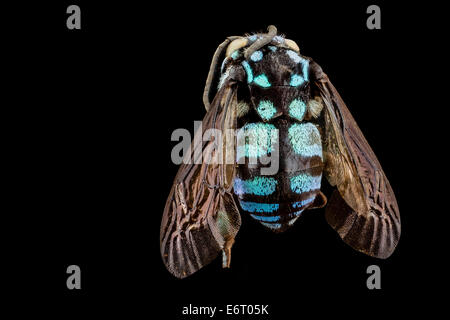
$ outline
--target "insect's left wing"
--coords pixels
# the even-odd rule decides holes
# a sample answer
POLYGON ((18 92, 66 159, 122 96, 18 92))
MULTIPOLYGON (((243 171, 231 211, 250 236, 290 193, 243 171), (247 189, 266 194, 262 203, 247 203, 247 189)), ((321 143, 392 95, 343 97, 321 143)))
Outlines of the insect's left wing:
POLYGON ((324 143, 325 155, 325 174, 330 184, 337 187, 330 199, 326 208, 326 220, 338 233, 345 242, 355 249, 371 256, 382 258, 387 258, 392 254, 400 238, 400 216, 398 206, 392 189, 376 157, 340 96, 326 75, 316 63, 311 62, 311 70, 315 80, 314 84, 318 90, 325 106, 325 123, 326 139, 324 143))
POLYGON ((220 89, 212 103, 202 123, 203 130, 198 130, 197 135, 188 154, 190 161, 185 161, 180 167, 165 206, 161 225, 160 242, 162 258, 168 270, 178 278, 183 278, 193 273, 212 261, 222 250, 224 267, 228 267, 230 262, 231 248, 241 223, 240 215, 232 194, 232 189, 235 172, 235 153, 234 134, 229 129, 234 129, 236 125, 236 84, 229 82, 220 89), (202 140, 210 133, 209 139, 202 140))

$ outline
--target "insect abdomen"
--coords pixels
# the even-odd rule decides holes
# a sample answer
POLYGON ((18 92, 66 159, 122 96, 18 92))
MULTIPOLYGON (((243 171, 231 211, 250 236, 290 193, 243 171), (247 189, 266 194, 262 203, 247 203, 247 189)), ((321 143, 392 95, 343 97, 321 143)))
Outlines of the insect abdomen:
POLYGON ((243 128, 250 137, 256 136, 245 143, 238 152, 238 157, 245 158, 245 164, 240 164, 234 183, 234 192, 238 196, 241 208, 266 227, 274 231, 283 231, 293 224, 304 210, 312 205, 320 189, 323 165, 322 160, 322 147, 319 130, 312 122, 301 122, 280 118, 271 123, 260 122, 247 124, 243 128), (279 155, 278 160, 275 156, 271 161, 279 161, 278 170, 272 175, 261 175, 261 167, 269 167, 274 164, 262 165, 260 160, 265 156, 270 157, 275 150, 274 146, 278 146, 279 155))

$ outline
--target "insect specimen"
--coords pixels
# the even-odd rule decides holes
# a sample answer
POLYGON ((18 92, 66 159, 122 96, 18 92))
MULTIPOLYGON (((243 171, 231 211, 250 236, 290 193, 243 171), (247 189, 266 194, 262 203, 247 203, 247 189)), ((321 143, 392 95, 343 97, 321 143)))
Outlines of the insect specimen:
POLYGON ((241 224, 241 213, 249 214, 263 226, 275 232, 282 232, 292 226, 304 210, 325 207, 325 219, 338 233, 343 241, 355 249, 373 257, 386 258, 392 254, 400 238, 400 215, 393 191, 376 157, 338 93, 318 64, 310 58, 303 56, 295 42, 278 35, 275 26, 269 26, 268 32, 241 37, 228 37, 217 49, 212 61, 203 96, 207 113, 202 123, 203 127, 197 134, 203 134, 210 128, 222 133, 222 139, 201 139, 199 143, 193 144, 188 155, 192 157, 199 154, 215 157, 215 161, 189 161, 180 166, 163 213, 160 240, 162 258, 168 270, 178 278, 186 277, 212 261, 222 251, 223 267, 230 267, 231 249, 241 224), (329 200, 321 191, 322 175, 335 188, 329 200), (230 135, 233 130, 239 134, 230 135))

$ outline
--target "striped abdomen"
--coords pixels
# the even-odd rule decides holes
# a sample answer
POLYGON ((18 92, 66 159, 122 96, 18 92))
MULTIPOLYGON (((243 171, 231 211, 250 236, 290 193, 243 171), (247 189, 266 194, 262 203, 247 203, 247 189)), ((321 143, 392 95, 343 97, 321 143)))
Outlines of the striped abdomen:
POLYGON ((238 197, 241 208, 266 227, 276 231, 283 231, 293 224, 306 208, 313 206, 316 196, 320 191, 323 164, 322 159, 322 145, 319 131, 316 125, 310 122, 299 122, 284 118, 280 118, 271 123, 259 122, 246 124, 242 128, 249 138, 244 144, 238 147, 238 162, 240 163, 234 183, 234 192, 238 197), (260 161, 268 157, 273 161, 279 160, 278 169, 274 174, 268 175, 261 174, 261 167, 270 167, 274 163, 263 165, 260 161), (273 157, 277 147, 279 151, 279 157, 273 157))

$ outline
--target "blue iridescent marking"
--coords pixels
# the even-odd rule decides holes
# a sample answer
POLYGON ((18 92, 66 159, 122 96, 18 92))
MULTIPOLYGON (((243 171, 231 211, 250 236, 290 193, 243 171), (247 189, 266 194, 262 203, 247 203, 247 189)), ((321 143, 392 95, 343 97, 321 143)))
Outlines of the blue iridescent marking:
POLYGON ((303 209, 299 211, 293 213, 293 215, 297 217, 301 215, 301 213, 305 210, 303 209))
POLYGON ((240 201, 240 206, 241 204, 242 209, 248 212, 273 212, 278 210, 279 206, 279 204, 275 204, 259 203, 254 202, 240 201))
POLYGON ((251 41, 256 41, 257 39, 257 35, 252 35, 247 38, 251 41))
POLYGON ((239 50, 235 50, 231 55, 231 58, 234 60, 238 59, 240 55, 240 54, 239 50))
POLYGON ((303 77, 302 76, 297 74, 293 74, 291 77, 290 84, 290 86, 295 87, 302 85, 305 81, 303 77))
POLYGON ((275 222, 280 220, 280 216, 260 216, 252 214, 251 213, 251 217, 259 221, 271 222, 275 222))
POLYGON ((300 63, 302 59, 298 53, 292 50, 287 50, 286 53, 294 62, 298 64, 299 63, 300 63))
POLYGON ((253 72, 250 66, 247 61, 243 61, 242 64, 247 74, 247 82, 250 83, 253 81, 253 72))
POLYGON ((258 105, 257 110, 258 114, 260 115, 263 120, 268 120, 272 118, 275 114, 276 113, 276 109, 271 101, 267 100, 261 100, 258 105))
POLYGON ((302 70, 305 82, 306 81, 308 81, 309 77, 308 73, 309 65, 309 61, 305 59, 302 58, 302 70))
POLYGON ((278 181, 274 178, 263 176, 258 176, 251 179, 246 180, 242 180, 239 178, 235 178, 234 183, 234 192, 236 195, 251 194, 261 196, 266 196, 271 194, 275 192, 278 181))
POLYGON ((292 206, 294 208, 302 207, 310 203, 314 200, 314 198, 310 198, 305 200, 304 200, 293 203, 292 206))
POLYGON ((275 52, 277 49, 277 47, 275 46, 268 46, 269 49, 273 52, 275 52))
POLYGON ((255 51, 250 57, 251 60, 255 62, 262 60, 263 56, 263 55, 262 51, 258 50, 259 51, 255 51))
POLYGON ((290 142, 296 154, 307 157, 319 156, 322 160, 322 146, 320 134, 317 128, 314 124, 308 122, 306 123, 296 123, 292 125, 288 130, 288 134, 290 142))
POLYGON ((275 223, 269 223, 261 222, 261 224, 269 228, 274 229, 279 229, 281 228, 281 224, 275 223))
POLYGON ((321 184, 321 175, 315 176, 311 176, 309 173, 303 172, 298 175, 290 178, 290 186, 292 191, 299 194, 310 191, 319 189, 321 184))
POLYGON ((273 124, 258 122, 260 123, 248 123, 241 128, 238 133, 238 140, 237 153, 236 155, 238 160, 243 157, 252 158, 257 158, 265 156, 273 151, 273 147, 278 141, 278 130, 273 124))
POLYGON ((298 99, 294 99, 290 104, 288 110, 289 108, 289 115, 294 118, 300 121, 303 119, 306 112, 306 105, 302 100, 298 99))
POLYGON ((254 83, 255 83, 260 86, 264 88, 267 88, 271 86, 271 85, 266 75, 264 74, 260 74, 254 78, 254 83))

